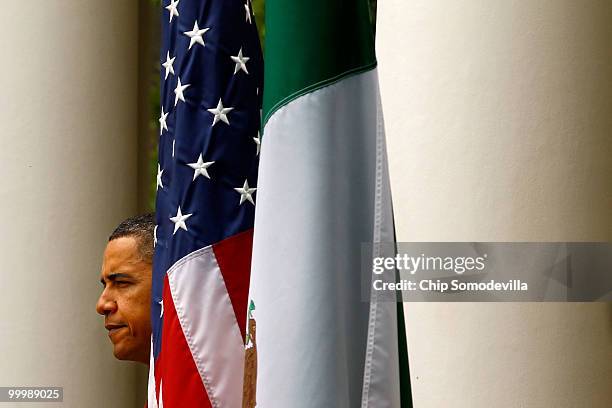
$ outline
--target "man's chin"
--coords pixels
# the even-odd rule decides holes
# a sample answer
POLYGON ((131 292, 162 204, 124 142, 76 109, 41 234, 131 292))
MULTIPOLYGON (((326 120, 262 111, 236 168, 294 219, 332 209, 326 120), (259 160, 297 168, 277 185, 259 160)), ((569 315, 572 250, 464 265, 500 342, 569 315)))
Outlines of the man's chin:
POLYGON ((149 358, 148 351, 143 350, 139 350, 135 347, 126 347, 120 343, 114 345, 113 353, 115 358, 122 361, 132 361, 139 362, 145 364, 149 364, 149 358))
POLYGON ((119 360, 125 361, 129 361, 132 360, 132 353, 131 353, 123 347, 120 345, 114 345, 114 348, 113 353, 115 358, 119 360))

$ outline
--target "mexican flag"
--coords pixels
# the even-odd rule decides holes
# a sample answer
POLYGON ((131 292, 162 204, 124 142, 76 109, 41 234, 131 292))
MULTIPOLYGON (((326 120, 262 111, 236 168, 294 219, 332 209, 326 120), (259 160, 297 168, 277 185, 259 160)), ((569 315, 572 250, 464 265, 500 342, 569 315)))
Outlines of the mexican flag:
POLYGON ((340 407, 411 407, 402 304, 383 300, 366 285, 366 301, 362 298, 361 261, 361 243, 394 242, 394 230, 386 152, 375 57, 373 20, 368 0, 315 0, 267 0, 263 124, 255 219, 255 227, 249 302, 243 407, 285 408, 340 407))

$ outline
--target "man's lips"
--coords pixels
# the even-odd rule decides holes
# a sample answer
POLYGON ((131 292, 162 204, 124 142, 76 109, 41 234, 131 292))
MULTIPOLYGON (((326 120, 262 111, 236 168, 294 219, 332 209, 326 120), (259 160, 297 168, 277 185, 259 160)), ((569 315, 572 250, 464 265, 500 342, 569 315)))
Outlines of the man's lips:
POLYGON ((106 324, 105 327, 108 330, 109 334, 108 332, 109 337, 111 337, 116 333, 123 328, 127 327, 126 325, 120 324, 106 324))

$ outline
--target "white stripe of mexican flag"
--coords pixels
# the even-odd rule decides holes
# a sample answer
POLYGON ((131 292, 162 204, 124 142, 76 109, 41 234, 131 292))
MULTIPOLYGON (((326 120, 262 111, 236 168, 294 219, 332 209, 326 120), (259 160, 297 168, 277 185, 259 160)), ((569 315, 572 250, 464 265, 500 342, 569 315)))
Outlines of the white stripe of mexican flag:
POLYGON ((397 310, 395 302, 381 302, 373 293, 369 302, 362 300, 361 263, 361 243, 393 242, 394 234, 384 135, 376 69, 345 77, 324 87, 297 97, 274 112, 265 125, 261 156, 256 213, 250 296, 249 329, 245 389, 256 382, 256 393, 247 392, 244 407, 276 407, 308 408, 315 407, 400 407, 397 310))

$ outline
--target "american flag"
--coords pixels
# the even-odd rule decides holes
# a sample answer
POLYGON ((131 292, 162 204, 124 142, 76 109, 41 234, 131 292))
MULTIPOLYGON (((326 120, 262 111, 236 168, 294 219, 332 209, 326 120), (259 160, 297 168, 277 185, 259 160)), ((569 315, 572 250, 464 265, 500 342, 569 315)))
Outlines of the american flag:
POLYGON ((260 140, 259 136, 263 65, 261 49, 249 0, 162 0, 161 97, 157 183, 155 244, 152 296, 152 349, 149 386, 149 407, 240 407, 242 398, 245 329, 260 140))

